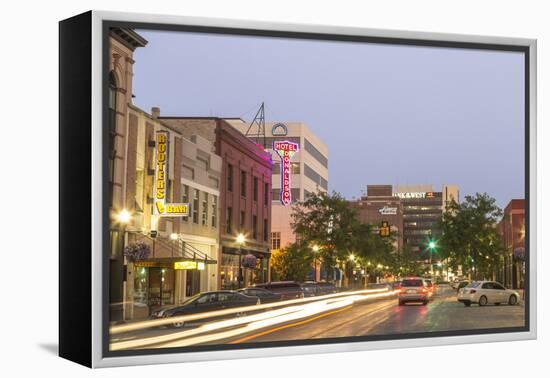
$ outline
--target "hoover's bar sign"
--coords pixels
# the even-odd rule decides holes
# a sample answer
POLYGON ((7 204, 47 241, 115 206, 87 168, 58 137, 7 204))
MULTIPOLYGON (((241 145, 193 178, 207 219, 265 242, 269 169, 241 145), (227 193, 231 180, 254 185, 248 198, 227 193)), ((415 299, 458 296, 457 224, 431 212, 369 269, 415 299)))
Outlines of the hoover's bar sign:
POLYGON ((154 214, 158 216, 179 217, 189 215, 189 203, 166 203, 167 192, 168 162, 168 131, 156 131, 156 162, 154 188, 154 214))
POLYGON ((298 152, 299 148, 299 144, 288 141, 275 141, 273 144, 273 150, 277 152, 277 153, 281 159, 281 197, 280 199, 282 204, 286 206, 291 204, 292 199, 291 196, 291 160, 294 154, 298 152))

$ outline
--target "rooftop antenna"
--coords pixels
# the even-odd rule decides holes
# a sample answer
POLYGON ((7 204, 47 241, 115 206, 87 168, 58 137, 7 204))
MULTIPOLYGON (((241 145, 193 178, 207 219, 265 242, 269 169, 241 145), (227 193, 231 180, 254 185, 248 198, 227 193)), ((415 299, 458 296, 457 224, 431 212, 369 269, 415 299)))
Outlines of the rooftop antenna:
POLYGON ((256 144, 260 144, 265 148, 267 148, 266 144, 265 125, 265 118, 264 103, 263 101, 255 116, 253 120, 250 124, 245 135, 250 138, 255 138, 256 144), (258 126, 254 132, 253 126, 258 126), (260 142, 261 137, 263 139, 261 144, 260 142))

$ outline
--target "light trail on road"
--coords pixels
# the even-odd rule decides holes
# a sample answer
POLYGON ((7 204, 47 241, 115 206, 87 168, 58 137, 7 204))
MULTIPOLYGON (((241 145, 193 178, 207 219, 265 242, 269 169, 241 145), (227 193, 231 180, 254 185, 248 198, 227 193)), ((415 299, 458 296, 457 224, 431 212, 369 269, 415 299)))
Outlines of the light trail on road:
MULTIPOLYGON (((180 347, 193 345, 233 338, 263 329, 307 318, 324 313, 345 308, 362 301, 394 296, 395 292, 384 289, 380 290, 366 290, 315 297, 289 301, 290 305, 276 309, 241 317, 208 323, 194 329, 181 331, 159 336, 111 342, 111 351, 132 349, 151 348, 180 347)), ((189 317, 176 317, 164 320, 163 324, 172 324, 179 318, 191 318, 189 317)), ((257 306, 247 306, 256 311, 264 305, 257 306)), ((265 308, 275 307, 272 305, 265 308)), ((235 313, 239 311, 231 311, 235 313)))

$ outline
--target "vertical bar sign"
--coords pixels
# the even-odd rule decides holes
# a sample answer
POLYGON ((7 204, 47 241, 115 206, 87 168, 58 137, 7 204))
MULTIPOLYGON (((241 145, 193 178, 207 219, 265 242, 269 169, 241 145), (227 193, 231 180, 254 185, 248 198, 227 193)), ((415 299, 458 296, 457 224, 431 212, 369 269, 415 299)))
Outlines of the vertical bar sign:
POLYGON ((158 216, 160 215, 164 215, 165 211, 167 183, 168 168, 167 164, 168 158, 168 132, 160 130, 156 132, 156 164, 155 171, 154 194, 154 214, 158 216))
POLYGON ((292 200, 291 195, 291 160, 294 154, 298 152, 299 148, 299 144, 288 141, 275 141, 273 144, 273 148, 281 159, 281 196, 280 200, 283 205, 286 206, 290 205, 292 200))
POLYGON ((156 132, 156 164, 155 171, 154 194, 154 215, 166 217, 184 217, 189 215, 189 203, 168 203, 166 202, 168 186, 167 187, 168 173, 168 162, 169 158, 168 151, 168 139, 169 135, 167 131, 160 130, 156 132))

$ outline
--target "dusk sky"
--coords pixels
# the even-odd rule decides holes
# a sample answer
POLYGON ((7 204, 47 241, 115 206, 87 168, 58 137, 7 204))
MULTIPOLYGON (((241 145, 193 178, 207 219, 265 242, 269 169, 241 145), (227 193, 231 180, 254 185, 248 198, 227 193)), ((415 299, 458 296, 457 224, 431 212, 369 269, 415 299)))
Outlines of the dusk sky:
POLYGON ((250 123, 261 103, 265 102, 266 122, 300 121, 305 123, 329 147, 329 189, 337 191, 347 198, 359 197, 368 184, 434 184, 434 191, 440 191, 442 183, 459 185, 461 196, 486 191, 503 207, 513 198, 524 198, 524 59, 522 53, 340 42, 168 32, 137 31, 149 41, 148 46, 135 50, 134 83, 135 104, 148 112, 152 106, 160 106, 162 115, 240 117, 250 123))

